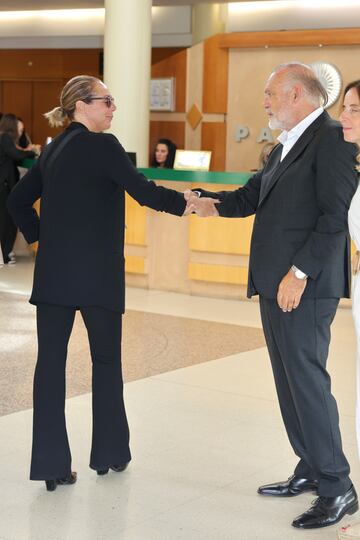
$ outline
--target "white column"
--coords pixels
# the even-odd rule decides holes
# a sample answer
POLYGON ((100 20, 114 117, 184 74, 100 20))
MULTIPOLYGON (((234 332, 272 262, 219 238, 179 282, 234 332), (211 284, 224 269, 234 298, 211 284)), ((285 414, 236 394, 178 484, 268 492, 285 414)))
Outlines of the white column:
POLYGON ((104 81, 115 99, 117 107, 110 132, 117 136, 126 151, 137 152, 137 164, 141 167, 147 166, 149 150, 149 99, 151 56, 151 0, 105 0, 104 66, 104 81))
POLYGON ((225 25, 224 21, 226 16, 227 4, 211 3, 197 3, 193 5, 192 16, 192 29, 193 45, 201 42, 213 35, 224 32, 225 25))

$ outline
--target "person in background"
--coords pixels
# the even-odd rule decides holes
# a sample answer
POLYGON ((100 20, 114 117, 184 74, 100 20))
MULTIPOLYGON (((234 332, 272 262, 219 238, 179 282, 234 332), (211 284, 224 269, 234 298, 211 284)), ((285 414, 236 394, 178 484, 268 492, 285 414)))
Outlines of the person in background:
POLYGON ((26 133, 25 128, 24 121, 18 115, 18 130, 19 134, 18 147, 24 149, 22 150, 27 150, 30 144, 31 144, 31 140, 28 134, 26 133))
MULTIPOLYGON (((0 268, 3 267, 4 263, 3 254, 2 255, 2 250, 0 247, 0 268)), ((1 120, 1 119, 3 115, 4 114, 0 112, 0 122, 1 120)), ((1 209, 1 202, 0 205, 0 214, 2 210, 1 209)), ((1 191, 1 186, 0 188, 0 193, 1 191)), ((1 221, 1 217, 0 215, 0 219, 1 221)))
POLYGON ((162 138, 158 140, 151 160, 151 167, 156 168, 165 168, 169 169, 173 168, 177 146, 170 139, 162 138))
POLYGON ((276 145, 274 142, 267 142, 263 147, 260 153, 259 157, 258 170, 262 170, 265 166, 268 160, 270 154, 276 145))
MULTIPOLYGON (((353 280, 352 303, 352 309, 356 333, 357 343, 357 358, 356 362, 357 376, 356 430, 359 458, 360 456, 360 188, 358 187, 352 200, 348 215, 349 229, 351 237, 356 247, 356 251, 353 257, 352 264, 353 280)), ((344 93, 343 108, 340 118, 343 130, 344 141, 360 145, 360 79, 347 84, 344 93)), ((360 522, 340 528, 338 533, 341 540, 360 538, 360 522)), ((359 165, 356 170, 360 171, 359 165)))
POLYGON ((61 126, 66 122, 70 122, 66 130, 46 146, 39 159, 11 193, 8 204, 11 214, 29 243, 40 241, 35 266, 33 289, 30 301, 37 308, 38 354, 34 380, 33 439, 30 479, 45 481, 47 490, 54 491, 58 485, 74 484, 77 477, 71 468, 71 455, 65 420, 65 370, 68 344, 74 321, 76 310, 80 311, 88 332, 93 367, 92 378, 93 428, 90 467, 100 475, 107 474, 110 469, 116 472, 124 471, 131 459, 128 423, 124 404, 121 359, 122 315, 125 309, 124 224, 126 192, 140 204, 179 216, 184 214, 186 206, 184 195, 149 181, 136 170, 116 137, 108 132, 116 107, 108 88, 96 77, 81 75, 68 81, 62 91, 59 106, 46 114, 51 126, 61 126), (41 212, 40 219, 33 209, 33 203, 41 196, 41 212))
POLYGON ((14 264, 16 261, 12 250, 16 237, 17 229, 9 213, 6 208, 7 199, 11 191, 19 179, 19 172, 17 166, 20 161, 26 158, 34 158, 37 148, 31 144, 27 150, 21 150, 17 147, 19 136, 17 117, 13 114, 4 114, 1 119, 0 124, 0 238, 3 260, 4 264, 14 264))

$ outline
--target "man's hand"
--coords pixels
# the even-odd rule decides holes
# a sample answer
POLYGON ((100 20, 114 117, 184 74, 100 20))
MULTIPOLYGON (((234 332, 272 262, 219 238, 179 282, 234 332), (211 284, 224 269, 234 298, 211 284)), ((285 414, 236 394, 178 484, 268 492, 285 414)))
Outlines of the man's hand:
POLYGON ((186 216, 195 212, 195 203, 198 199, 199 198, 197 193, 195 193, 190 190, 186 190, 183 194, 185 199, 187 203, 183 216, 186 216))
POLYGON ((184 193, 184 197, 187 202, 187 206, 183 215, 187 215, 194 212, 200 217, 215 217, 219 216, 218 210, 216 209, 215 204, 220 202, 220 200, 206 197, 199 197, 197 193, 187 189, 184 193))
POLYGON ((277 301, 279 306, 283 312, 291 312, 292 310, 297 308, 300 303, 302 295, 305 289, 307 283, 307 279, 302 280, 295 277, 293 270, 289 270, 289 272, 284 276, 279 285, 277 297, 277 301))
POLYGON ((193 203, 196 214, 200 217, 215 217, 219 216, 219 212, 215 206, 215 204, 220 202, 219 200, 211 198, 203 197, 199 198, 193 203))

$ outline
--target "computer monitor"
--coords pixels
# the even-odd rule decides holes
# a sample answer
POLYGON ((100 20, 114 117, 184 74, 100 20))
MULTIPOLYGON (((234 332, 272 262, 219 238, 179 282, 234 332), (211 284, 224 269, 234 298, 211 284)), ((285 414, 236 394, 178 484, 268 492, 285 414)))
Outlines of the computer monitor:
POLYGON ((130 160, 136 168, 137 164, 136 152, 126 152, 130 160))

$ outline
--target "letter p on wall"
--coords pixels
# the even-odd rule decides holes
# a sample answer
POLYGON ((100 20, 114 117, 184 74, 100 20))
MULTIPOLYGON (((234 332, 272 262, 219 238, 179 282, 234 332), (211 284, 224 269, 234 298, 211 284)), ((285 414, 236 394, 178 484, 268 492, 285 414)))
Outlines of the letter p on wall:
POLYGON ((241 140, 246 138, 249 134, 249 128, 246 126, 245 126, 239 125, 241 126, 237 126, 236 130, 235 137, 236 142, 241 142, 241 140))

